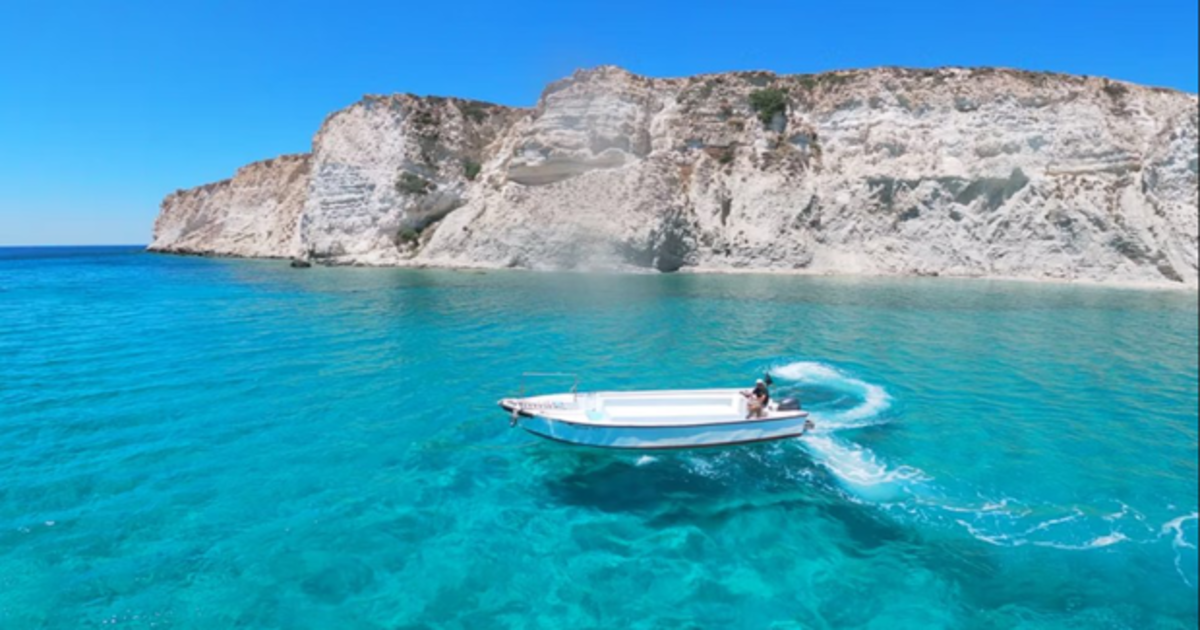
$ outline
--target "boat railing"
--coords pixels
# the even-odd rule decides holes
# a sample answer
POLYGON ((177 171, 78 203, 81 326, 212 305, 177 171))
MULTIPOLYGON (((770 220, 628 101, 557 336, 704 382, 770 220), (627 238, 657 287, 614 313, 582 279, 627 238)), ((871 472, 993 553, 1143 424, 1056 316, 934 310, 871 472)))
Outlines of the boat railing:
POLYGON ((549 378, 568 377, 573 378, 573 384, 570 390, 573 397, 577 397, 578 389, 580 382, 580 378, 578 374, 574 373, 550 372, 523 372, 521 376, 520 385, 519 396, 524 397, 526 389, 525 382, 527 378, 549 378))

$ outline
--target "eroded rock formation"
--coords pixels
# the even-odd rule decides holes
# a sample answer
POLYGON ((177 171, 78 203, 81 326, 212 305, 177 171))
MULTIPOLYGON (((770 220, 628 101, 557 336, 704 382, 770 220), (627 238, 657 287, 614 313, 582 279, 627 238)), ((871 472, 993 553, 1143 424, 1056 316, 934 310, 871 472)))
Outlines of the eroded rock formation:
POLYGON ((311 156, 290 156, 242 168, 232 180, 168 195, 155 227, 154 250, 250 256, 302 256, 327 264, 422 265, 480 267, 800 270, 817 273, 909 274, 1134 281, 1197 285, 1197 97, 1097 78, 993 69, 882 69, 788 76, 751 72, 668 79, 650 79, 609 66, 577 73, 548 87, 532 110, 455 99, 411 96, 369 97, 328 117, 315 136, 311 156))
POLYGON ((301 251, 298 226, 308 195, 310 159, 308 154, 284 156, 251 164, 239 169, 232 179, 226 180, 172 193, 165 198, 154 227, 153 250, 185 253, 256 257, 285 257, 301 251))

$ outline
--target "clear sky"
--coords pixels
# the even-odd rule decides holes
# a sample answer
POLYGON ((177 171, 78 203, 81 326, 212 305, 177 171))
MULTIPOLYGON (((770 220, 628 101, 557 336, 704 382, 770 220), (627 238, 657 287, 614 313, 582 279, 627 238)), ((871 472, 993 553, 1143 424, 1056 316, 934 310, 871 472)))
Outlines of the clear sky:
POLYGON ((241 164, 285 153, 304 152, 323 117, 369 93, 407 92, 461 96, 515 105, 532 105, 546 83, 580 68, 613 63, 653 77, 733 70, 761 69, 793 73, 876 66, 990 65, 1103 76, 1197 92, 1197 0, 1143 0, 1134 4, 1099 1, 813 2, 750 0, 739 2, 620 0, 381 2, 225 2, 0 0, 0 244, 147 243, 160 199, 173 190, 229 177, 241 164))

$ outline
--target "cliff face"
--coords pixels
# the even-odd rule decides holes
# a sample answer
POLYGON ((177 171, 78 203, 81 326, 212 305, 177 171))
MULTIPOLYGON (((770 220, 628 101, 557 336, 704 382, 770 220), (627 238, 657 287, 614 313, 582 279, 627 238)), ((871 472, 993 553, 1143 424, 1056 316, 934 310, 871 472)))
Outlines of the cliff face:
POLYGON ((532 111, 451 99, 402 96, 366 99, 327 118, 314 140, 310 168, 267 168, 259 179, 240 171, 234 180, 168 196, 155 230, 156 250, 259 255, 302 255, 333 264, 372 264, 550 268, 754 269, 844 273, 954 275, 1197 283, 1197 98, 1191 95, 1091 78, 992 69, 872 70, 793 76, 744 73, 652 80, 610 66, 581 72, 548 87, 532 111), (292 211, 300 214, 294 241, 266 235, 265 225, 294 225, 292 211))
POLYGON ((165 198, 154 227, 154 238, 149 248, 153 251, 256 257, 289 257, 301 252, 298 225, 307 195, 310 165, 309 155, 286 155, 240 168, 232 179, 172 193, 165 198))

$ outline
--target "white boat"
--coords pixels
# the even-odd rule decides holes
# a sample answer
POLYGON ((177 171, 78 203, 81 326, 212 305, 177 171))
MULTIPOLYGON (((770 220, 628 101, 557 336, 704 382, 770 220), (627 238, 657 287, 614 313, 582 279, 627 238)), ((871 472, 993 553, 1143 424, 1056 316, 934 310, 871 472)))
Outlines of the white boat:
POLYGON ((541 437, 573 444, 600 447, 632 449, 671 449, 733 445, 802 436, 812 426, 806 412, 791 404, 772 401, 761 417, 748 418, 747 398, 740 389, 575 392, 573 387, 571 392, 500 400, 499 405, 511 414, 512 424, 541 437))

